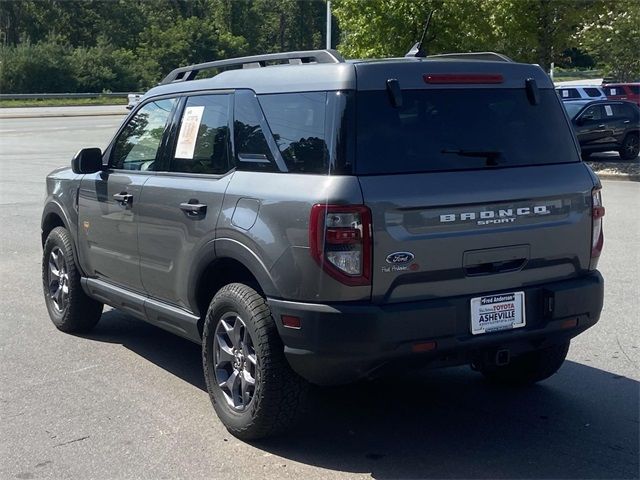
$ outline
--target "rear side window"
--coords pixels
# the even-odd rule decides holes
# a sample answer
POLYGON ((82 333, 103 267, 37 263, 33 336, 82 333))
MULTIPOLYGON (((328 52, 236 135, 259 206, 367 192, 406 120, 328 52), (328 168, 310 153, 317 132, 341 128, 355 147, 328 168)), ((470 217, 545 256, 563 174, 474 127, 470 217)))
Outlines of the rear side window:
POLYGON ((609 86, 602 89, 605 91, 606 96, 613 96, 625 94, 622 88, 618 86, 609 86))
POLYGON ((633 95, 639 95, 640 93, 640 86, 638 85, 628 85, 627 87, 633 95))
POLYGON ((584 90, 586 94, 590 97, 599 97, 602 95, 599 89, 595 88, 585 88, 584 90))
POLYGON ((558 89, 558 92, 562 100, 563 99, 576 99, 581 98, 581 97, 577 89, 573 88, 570 88, 566 89, 558 89))
POLYGON ((362 91, 357 93, 357 147, 356 171, 361 174, 375 174, 459 170, 479 168, 520 166, 575 162, 579 160, 569 127, 555 92, 550 89, 540 89, 540 104, 531 105, 524 89, 509 89, 477 88, 473 89, 435 89, 402 91, 403 105, 400 109, 393 106, 386 91, 362 91))
POLYGON ((234 122, 234 139, 238 170, 267 171, 277 171, 275 162, 265 135, 270 133, 264 131, 266 127, 260 107, 253 91, 240 90, 235 93, 234 122))
POLYGON ((170 171, 206 174, 223 174, 231 169, 228 146, 230 95, 226 94, 198 96, 188 98, 183 112, 174 156, 170 164, 170 171))
POLYGON ((274 138, 289 172, 300 173, 327 173, 329 169, 329 153, 326 141, 326 127, 325 123, 327 98, 327 92, 308 92, 303 93, 260 95, 259 100, 274 138))
POLYGON ((614 115, 616 117, 632 119, 634 118, 634 111, 632 105, 622 104, 613 104, 612 106, 614 115))

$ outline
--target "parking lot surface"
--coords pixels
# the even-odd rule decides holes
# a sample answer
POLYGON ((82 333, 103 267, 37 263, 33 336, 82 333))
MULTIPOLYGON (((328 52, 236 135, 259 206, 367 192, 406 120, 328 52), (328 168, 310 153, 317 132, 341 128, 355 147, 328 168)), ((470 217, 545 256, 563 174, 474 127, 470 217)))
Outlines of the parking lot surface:
POLYGON ((40 275, 40 219, 46 174, 57 166, 68 165, 73 153, 84 146, 105 146, 123 116, 0 119, 0 273, 2 277, 0 320, 0 479, 72 478, 191 478, 278 478, 638 478, 640 361, 638 273, 640 269, 640 182, 604 181, 605 221, 605 251, 599 265, 606 281, 605 309, 598 325, 573 341, 568 360, 558 374, 536 386, 522 390, 491 387, 467 367, 435 371, 400 371, 394 379, 345 387, 313 390, 312 400, 300 426, 280 438, 248 444, 231 437, 216 419, 204 386, 198 346, 110 309, 92 334, 75 337, 58 332, 50 322, 42 299, 40 275))

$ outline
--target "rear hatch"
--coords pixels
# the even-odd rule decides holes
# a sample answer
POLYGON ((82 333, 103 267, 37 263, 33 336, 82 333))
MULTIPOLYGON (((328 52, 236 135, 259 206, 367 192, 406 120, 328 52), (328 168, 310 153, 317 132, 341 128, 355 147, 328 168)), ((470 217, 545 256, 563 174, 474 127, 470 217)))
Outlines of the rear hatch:
POLYGON ((514 290, 539 283, 576 277, 589 270, 591 251, 591 196, 594 183, 588 168, 582 164, 565 114, 550 82, 531 66, 509 64, 506 69, 493 62, 467 62, 461 77, 460 65, 451 80, 464 83, 428 85, 426 71, 429 62, 399 66, 402 71, 387 76, 399 78, 401 97, 370 78, 381 75, 378 69, 368 78, 366 67, 358 71, 359 90, 356 94, 357 143, 356 165, 365 203, 372 211, 373 226, 372 301, 389 303, 514 290), (527 77, 538 80, 525 89, 527 77), (419 76, 419 82, 409 81, 411 73, 419 76), (481 63, 480 73, 472 67, 481 63))

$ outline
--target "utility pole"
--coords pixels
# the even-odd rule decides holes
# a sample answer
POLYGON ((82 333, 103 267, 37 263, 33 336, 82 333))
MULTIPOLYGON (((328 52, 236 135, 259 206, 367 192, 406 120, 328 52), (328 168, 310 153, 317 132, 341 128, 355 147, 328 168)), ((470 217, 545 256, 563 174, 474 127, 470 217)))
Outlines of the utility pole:
POLYGON ((331 49, 332 40, 331 37, 331 1, 327 0, 326 21, 326 49, 331 49))

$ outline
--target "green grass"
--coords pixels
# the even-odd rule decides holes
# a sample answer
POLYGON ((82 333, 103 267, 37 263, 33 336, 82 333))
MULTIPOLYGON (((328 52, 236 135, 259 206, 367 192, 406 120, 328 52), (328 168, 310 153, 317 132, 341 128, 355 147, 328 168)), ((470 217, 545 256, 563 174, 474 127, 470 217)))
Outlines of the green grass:
POLYGON ((127 98, 123 97, 98 97, 94 98, 66 99, 20 99, 16 100, 0 99, 0 108, 23 107, 44 107, 67 106, 79 106, 102 105, 126 105, 128 102, 127 98))

